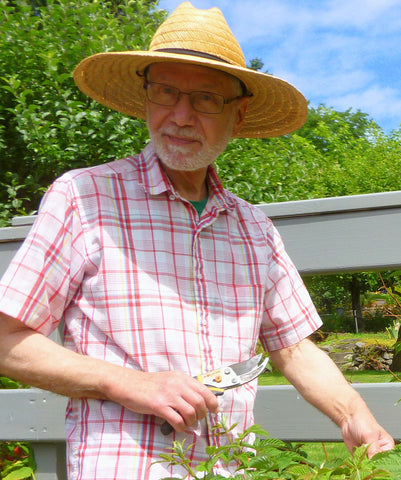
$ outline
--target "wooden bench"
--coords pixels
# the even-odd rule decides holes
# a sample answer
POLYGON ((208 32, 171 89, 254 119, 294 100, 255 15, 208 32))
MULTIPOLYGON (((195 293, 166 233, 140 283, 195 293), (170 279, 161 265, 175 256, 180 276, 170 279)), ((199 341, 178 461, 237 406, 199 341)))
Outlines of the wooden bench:
MULTIPOLYGON (((302 275, 358 271, 397 269, 401 266, 400 240, 401 236, 401 191, 385 193, 260 205, 261 209, 271 217, 281 234, 288 252, 302 275)), ((0 390, 0 440, 24 440, 32 442, 38 466, 36 480, 62 480, 66 479, 65 466, 65 455, 64 412, 67 400, 63 397, 36 389, 22 390, 0 390)), ((292 386, 264 386, 259 388, 255 408, 255 421, 267 430, 271 436, 291 441, 341 441, 341 432, 330 420, 305 401, 292 386)), ((360 392, 379 421, 397 440, 401 440, 401 420, 399 400, 401 396, 401 383, 380 384, 353 384, 354 388, 360 392)), ((0 229, 0 275, 5 269, 19 245, 29 230, 31 217, 16 218, 12 227, 0 229)))

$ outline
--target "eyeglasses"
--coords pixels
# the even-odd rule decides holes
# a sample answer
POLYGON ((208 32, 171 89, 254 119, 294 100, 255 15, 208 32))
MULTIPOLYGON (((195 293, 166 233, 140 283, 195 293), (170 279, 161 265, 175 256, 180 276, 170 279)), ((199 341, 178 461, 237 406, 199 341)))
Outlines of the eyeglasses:
POLYGON ((235 100, 241 98, 242 96, 237 96, 231 99, 227 99, 222 95, 216 93, 204 91, 200 91, 184 92, 175 87, 169 85, 153 82, 146 82, 144 86, 148 100, 155 104, 163 106, 173 106, 177 104, 182 94, 189 96, 190 102, 194 110, 201 113, 212 114, 218 114, 222 112, 225 104, 229 104, 235 100))

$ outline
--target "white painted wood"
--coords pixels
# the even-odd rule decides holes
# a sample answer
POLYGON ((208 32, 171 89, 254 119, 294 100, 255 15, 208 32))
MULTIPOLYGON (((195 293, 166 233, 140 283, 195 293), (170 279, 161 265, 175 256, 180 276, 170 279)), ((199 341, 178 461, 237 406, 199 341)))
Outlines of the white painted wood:
POLYGON ((359 271, 366 271, 399 269, 401 265, 400 245, 401 233, 401 191, 384 193, 267 204, 260 205, 261 209, 270 217, 282 236, 286 249, 300 273, 305 275, 359 271))
MULTIPOLYGON (((259 386, 255 407, 255 422, 263 427, 271 437, 289 441, 342 441, 341 431, 333 422, 302 398, 292 385, 283 385, 279 386, 259 386)), ((401 404, 397 404, 401 397, 401 383, 379 383, 375 384, 351 384, 364 399, 380 424, 397 440, 401 440, 401 404)))

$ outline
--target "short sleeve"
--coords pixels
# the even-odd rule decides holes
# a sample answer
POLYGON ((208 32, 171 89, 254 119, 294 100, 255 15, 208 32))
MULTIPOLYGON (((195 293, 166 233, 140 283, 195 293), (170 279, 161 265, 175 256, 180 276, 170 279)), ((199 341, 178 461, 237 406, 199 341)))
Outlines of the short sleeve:
POLYGON ((44 197, 36 220, 30 232, 13 259, 0 282, 0 311, 20 320, 32 328, 48 336, 55 329, 62 318, 64 310, 73 297, 80 284, 83 275, 85 259, 85 249, 83 232, 78 213, 75 207, 70 182, 62 177, 53 184, 44 197))
POLYGON ((320 327, 322 323, 317 311, 303 282, 291 259, 286 252, 281 238, 274 226, 269 236, 270 247, 272 254, 270 262, 264 301, 264 312, 260 335, 260 339, 264 348, 268 350, 276 350, 290 346, 307 337, 320 327))

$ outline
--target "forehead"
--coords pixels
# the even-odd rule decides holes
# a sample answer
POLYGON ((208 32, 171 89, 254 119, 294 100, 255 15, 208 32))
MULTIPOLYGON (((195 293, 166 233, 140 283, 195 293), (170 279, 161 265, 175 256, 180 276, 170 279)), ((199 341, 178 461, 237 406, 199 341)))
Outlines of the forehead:
POLYGON ((149 68, 149 80, 163 82, 171 82, 175 84, 182 83, 186 83, 190 84, 192 88, 196 86, 196 88, 215 88, 216 86, 225 89, 232 88, 238 83, 238 79, 224 72, 211 68, 197 65, 180 63, 172 63, 166 62, 164 63, 159 63, 151 64, 149 68))

